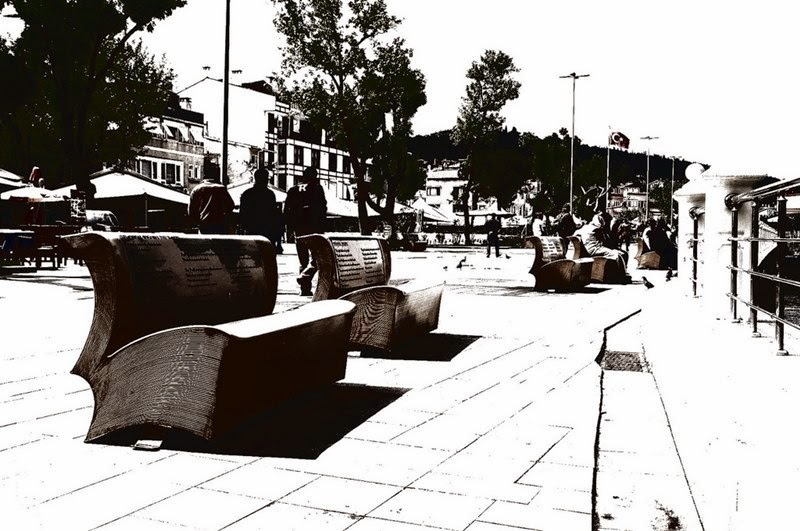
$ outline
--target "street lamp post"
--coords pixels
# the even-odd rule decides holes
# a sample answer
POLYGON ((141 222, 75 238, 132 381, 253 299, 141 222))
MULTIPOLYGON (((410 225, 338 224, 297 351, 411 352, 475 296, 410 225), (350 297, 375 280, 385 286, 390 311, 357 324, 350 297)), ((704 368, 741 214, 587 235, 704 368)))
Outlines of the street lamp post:
POLYGON ((571 78, 573 82, 572 99, 572 127, 570 147, 570 182, 569 199, 570 215, 575 215, 572 208, 573 204, 573 184, 574 162, 574 148, 575 126, 575 98, 576 80, 579 78, 589 77, 591 74, 586 74, 578 75, 574 72, 563 76, 559 76, 559 78, 571 78))
POLYGON ((220 171, 221 183, 226 187, 228 183, 227 169, 228 157, 228 123, 229 115, 228 111, 229 89, 229 74, 230 70, 229 66, 230 52, 230 0, 226 0, 225 33, 224 56, 223 104, 223 120, 222 143, 222 158, 220 171))
MULTIPOLYGON (((648 145, 646 159, 646 185, 645 218, 645 222, 649 217, 649 196, 650 174, 650 144, 648 141, 648 145)), ((651 141, 659 138, 660 137, 646 136, 640 138, 643 140, 651 141)))

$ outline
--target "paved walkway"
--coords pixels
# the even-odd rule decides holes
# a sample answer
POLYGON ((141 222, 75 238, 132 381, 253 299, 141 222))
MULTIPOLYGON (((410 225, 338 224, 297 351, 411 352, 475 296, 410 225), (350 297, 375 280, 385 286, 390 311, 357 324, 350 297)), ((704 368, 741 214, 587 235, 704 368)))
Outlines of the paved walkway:
MULTIPOLYGON (((608 415, 625 419, 625 403, 606 398, 597 359, 602 350, 605 329, 634 314, 669 291, 660 274, 647 272, 658 288, 648 291, 639 283, 626 286, 594 286, 584 294, 533 293, 529 251, 513 250, 500 259, 486 259, 480 250, 429 250, 424 253, 394 253, 393 278, 439 275, 447 283, 439 328, 424 347, 395 359, 363 358, 351 352, 345 381, 275 409, 213 447, 175 438, 157 452, 138 452, 123 444, 85 444, 83 440, 92 412, 92 395, 85 381, 68 373, 86 337, 94 303, 87 271, 77 266, 0 279, 0 304, 5 340, 0 365, 0 497, 9 528, 110 529, 184 529, 413 530, 592 529, 595 489, 602 501, 601 474, 596 475, 600 403, 608 415), (463 268, 454 267, 466 255, 463 268)), ((280 281, 277 312, 303 303, 293 279, 297 257, 292 254, 279 256, 280 281)), ((664 408, 644 413, 665 433, 670 433, 664 408)), ((680 450, 681 445, 658 437, 659 444, 680 450)), ((637 401, 636 388, 617 396, 637 401)), ((617 506, 618 523, 627 521, 617 506)))

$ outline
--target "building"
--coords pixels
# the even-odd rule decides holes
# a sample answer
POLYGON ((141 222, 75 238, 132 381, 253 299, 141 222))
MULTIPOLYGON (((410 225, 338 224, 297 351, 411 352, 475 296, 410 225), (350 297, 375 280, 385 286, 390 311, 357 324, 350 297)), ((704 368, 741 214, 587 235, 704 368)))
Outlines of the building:
MULTIPOLYGON (((242 85, 229 84, 228 163, 228 175, 231 184, 250 181, 254 170, 263 165, 275 165, 271 184, 283 191, 293 186, 306 168, 315 167, 328 196, 348 200, 354 199, 352 170, 348 153, 338 148, 328 139, 324 130, 317 129, 301 115, 276 99, 266 82, 255 82, 242 85)), ((205 148, 208 156, 219 157, 221 151, 223 84, 221 80, 207 77, 179 92, 181 99, 189 104, 193 109, 202 110, 205 117, 205 148)))
POLYGON ((450 218, 457 216, 461 210, 458 201, 467 181, 459 176, 460 161, 443 161, 440 165, 428 168, 426 180, 425 199, 426 203, 435 208, 450 218))
POLYGON ((130 169, 144 176, 171 187, 189 189, 203 179, 204 158, 205 154, 204 141, 204 118, 203 114, 181 106, 176 95, 161 117, 149 118, 144 125, 151 134, 151 139, 130 165, 130 169))

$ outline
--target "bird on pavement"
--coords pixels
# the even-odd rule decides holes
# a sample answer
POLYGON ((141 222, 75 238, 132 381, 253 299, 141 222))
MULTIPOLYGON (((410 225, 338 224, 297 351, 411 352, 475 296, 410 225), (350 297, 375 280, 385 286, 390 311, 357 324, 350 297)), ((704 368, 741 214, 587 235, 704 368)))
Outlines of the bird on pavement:
POLYGON ((466 262, 466 257, 463 257, 458 263, 456 267, 457 269, 461 269, 466 262))
POLYGON ((648 289, 650 289, 654 287, 654 285, 643 276, 642 279, 644 286, 648 289))
POLYGON ((673 276, 673 272, 671 268, 672 267, 669 267, 666 276, 666 281, 670 281, 671 280, 673 276))
POLYGON ((506 252, 504 255, 506 259, 510 259, 511 258, 510 255, 509 256, 506 252))

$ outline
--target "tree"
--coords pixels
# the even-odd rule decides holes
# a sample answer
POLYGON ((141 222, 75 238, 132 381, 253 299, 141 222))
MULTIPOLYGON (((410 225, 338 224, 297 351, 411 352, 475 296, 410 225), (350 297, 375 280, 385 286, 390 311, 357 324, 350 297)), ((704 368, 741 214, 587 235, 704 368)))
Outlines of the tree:
POLYGON ((279 8, 275 21, 277 29, 286 37, 287 44, 283 49, 283 75, 292 81, 284 95, 292 104, 297 106, 315 125, 328 131, 337 143, 349 152, 357 189, 359 221, 361 232, 368 233, 367 204, 381 214, 384 219, 393 220, 394 200, 401 184, 408 176, 409 165, 407 144, 411 131, 410 122, 417 109, 425 103, 423 74, 410 66, 411 52, 400 37, 390 38, 390 34, 398 27, 400 20, 388 13, 384 0, 349 0, 346 10, 341 0, 272 0, 279 8), (367 164, 375 156, 377 181, 374 187, 367 180, 367 164), (384 204, 380 204, 370 195, 370 191, 382 192, 384 204), (393 117, 394 127, 390 130, 386 124, 387 113, 393 117))
POLYGON ((520 83, 511 77, 518 70, 511 57, 501 51, 487 50, 478 61, 474 61, 468 70, 467 76, 469 80, 452 136, 455 143, 466 147, 468 156, 460 171, 461 175, 466 181, 461 198, 465 221, 465 243, 470 244, 469 194, 477 192, 479 182, 485 183, 496 176, 491 174, 492 165, 485 161, 498 159, 487 152, 496 147, 496 140, 505 122, 500 112, 507 102, 517 98, 519 94, 520 83))
POLYGON ((150 0, 146 2, 131 0, 0 0, 0 8, 10 5, 25 24, 19 38, 1 49, 0 77, 19 76, 15 89, 17 95, 0 107, 0 138, 4 140, 0 160, 20 171, 18 159, 42 167, 46 175, 57 175, 55 181, 76 183, 79 189, 88 190, 89 174, 106 162, 115 163, 131 159, 149 137, 142 121, 147 116, 159 116, 166 107, 173 74, 146 52, 134 36, 142 31, 151 31, 157 21, 167 17, 187 0, 150 0))

